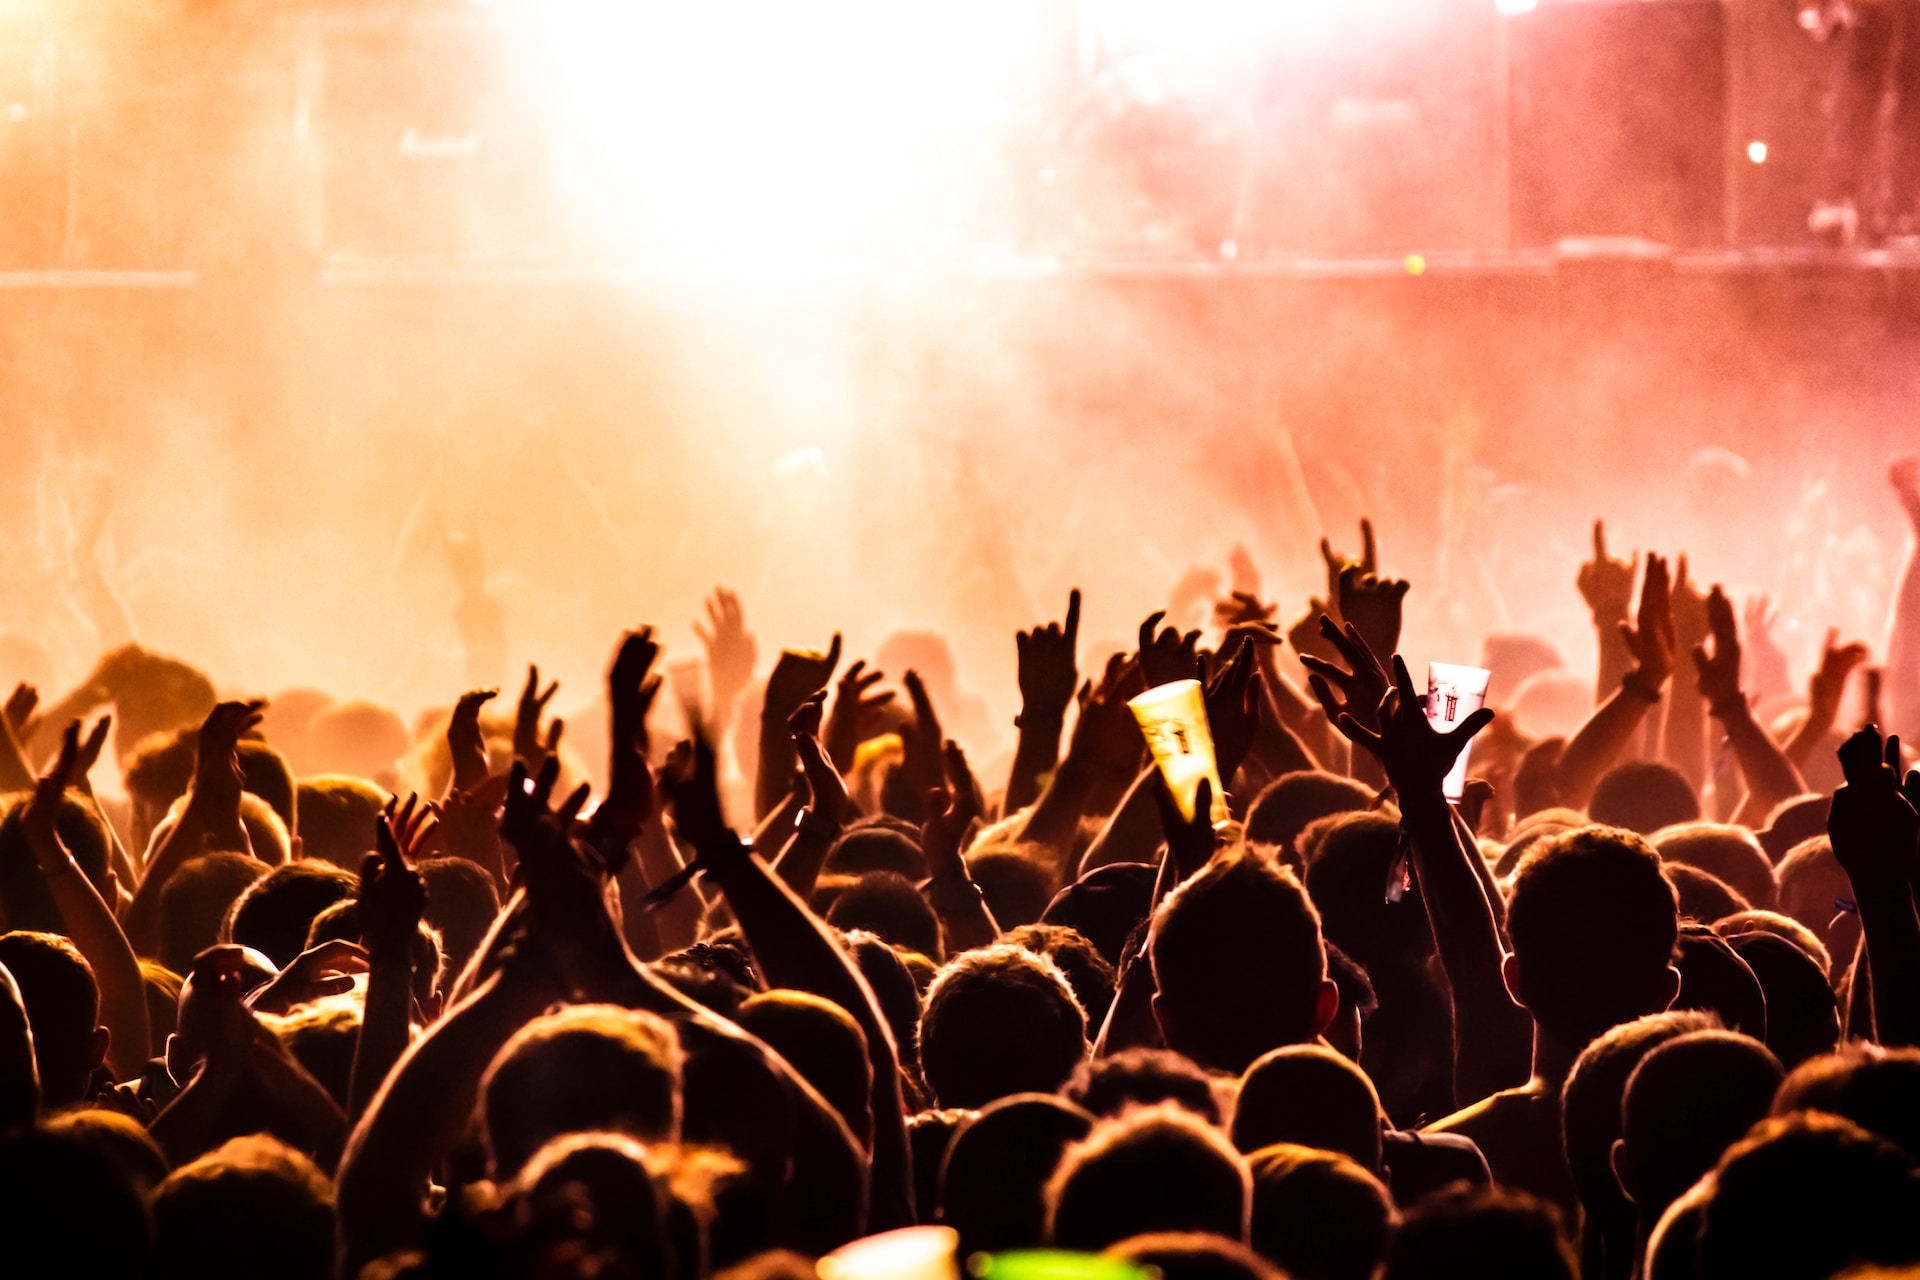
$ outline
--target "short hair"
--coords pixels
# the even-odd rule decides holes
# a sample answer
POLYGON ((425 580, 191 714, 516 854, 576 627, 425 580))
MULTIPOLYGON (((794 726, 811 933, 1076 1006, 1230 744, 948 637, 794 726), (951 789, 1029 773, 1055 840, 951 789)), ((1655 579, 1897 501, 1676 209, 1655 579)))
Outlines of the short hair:
POLYGON ((129 796, 156 812, 164 812, 189 790, 196 767, 198 726, 148 734, 136 743, 122 766, 123 783, 129 796))
POLYGON ((34 1052, 44 1099, 50 1109, 82 1101, 95 1063, 94 1046, 99 1014, 99 993, 93 970, 78 948, 62 934, 16 930, 0 935, 0 966, 11 974, 19 990, 33 1038, 34 1052))
POLYGON ((1778 1059, 1754 1038, 1729 1031, 1701 1029, 1669 1039, 1645 1052, 1628 1078, 1620 1107, 1621 1173, 1641 1215, 1650 1221, 1717 1164, 1722 1154, 1765 1116, 1785 1074, 1778 1059))
POLYGON ((1398 1217, 1390 1194, 1375 1175, 1345 1155, 1298 1145, 1274 1144, 1252 1152, 1247 1158, 1252 1177, 1250 1243, 1255 1251, 1281 1267, 1294 1280, 1370 1280, 1384 1255, 1398 1217))
MULTIPOLYGON (((440 933, 449 973, 458 975, 481 946, 501 907, 497 886, 489 873, 471 860, 455 856, 424 858, 416 867, 427 888, 425 919, 440 933)), ((627 909, 642 909, 636 904, 627 909)))
POLYGON ((1315 769, 1284 773, 1266 785, 1256 796, 1246 811, 1244 839, 1249 843, 1270 845, 1278 849, 1282 860, 1296 867, 1302 864, 1295 843, 1299 835, 1316 819, 1343 812, 1367 810, 1373 804, 1373 793, 1362 784, 1337 774, 1315 769))
POLYGON ((1318 912, 1324 937, 1370 970, 1383 963, 1398 965, 1416 964, 1434 952, 1433 936, 1417 885, 1399 901, 1389 901, 1385 890, 1391 870, 1402 852, 1400 823, 1378 813, 1341 814, 1331 820, 1308 861, 1303 883, 1318 912))
POLYGON ((265 1133, 236 1138, 174 1171, 155 1192, 152 1203, 155 1231, 149 1274, 154 1280, 242 1280, 259 1274, 264 1266, 278 1276, 324 1280, 332 1275, 334 1231, 333 1191, 329 1180, 308 1158, 265 1133))
POLYGON ((1061 970, 1086 1014, 1090 1030, 1103 1024, 1114 995, 1117 977, 1114 969, 1084 935, 1066 926, 1034 923, 1004 929, 998 940, 1002 944, 1019 946, 1052 959, 1061 970))
POLYGON ((1662 1008, 1671 994, 1669 970, 1679 927, 1674 890, 1662 875, 1659 857, 1643 838, 1625 829, 1592 826, 1550 837, 1528 853, 1515 874, 1508 907, 1508 928, 1522 999, 1540 1026, 1568 1045, 1583 1045, 1608 1028, 1662 1008))
POLYGON ((1380 1280, 1457 1280, 1461 1277, 1526 1277, 1530 1280, 1573 1280, 1577 1273, 1574 1258, 1562 1234, 1559 1215, 1552 1206, 1520 1191, 1457 1184, 1421 1200, 1404 1214, 1387 1252, 1380 1280))
POLYGON ((905 946, 939 961, 944 954, 940 919, 931 905, 907 878, 893 871, 879 871, 866 873, 840 893, 825 915, 828 922, 843 930, 867 929, 894 945, 905 946))
POLYGON ((1777 890, 1772 863, 1748 828, 1737 825, 1698 821, 1658 830, 1650 840, 1663 861, 1688 865, 1710 874, 1733 889, 1752 908, 1770 909, 1775 905, 1777 890))
MULTIPOLYGON (((1056 1096, 1037 1094, 1018 1094, 995 1100, 953 1132, 939 1166, 938 1201, 941 1220, 960 1233, 962 1255, 1039 1247, 1045 1237, 1048 1183, 1065 1150, 1091 1133, 1096 1120, 1084 1110, 1056 1096)), ((923 1218, 930 1221, 933 1205, 923 1206, 923 1218)))
POLYGON ((1688 1033, 1718 1028, 1712 1014, 1689 1010, 1649 1014, 1608 1029, 1586 1046, 1574 1063, 1561 1090, 1561 1120, 1563 1145, 1574 1186, 1587 1218, 1587 1234, 1623 1228, 1630 1230, 1633 1212, 1615 1178, 1612 1163, 1613 1143, 1620 1137, 1622 1102, 1628 1080, 1637 1064, 1656 1047, 1688 1033))
POLYGON ((1677 938, 1675 964, 1681 975, 1680 987, 1672 1008, 1710 1010, 1726 1028, 1764 1039, 1768 1012, 1764 992, 1756 975, 1733 948, 1707 926, 1690 922, 1682 927, 1677 938))
POLYGON ((1003 931, 1030 925, 1042 919, 1059 885, 1054 873, 1036 858, 1018 848, 1003 846, 976 849, 966 855, 965 861, 970 877, 977 886, 997 924, 1003 931))
POLYGON ((1197 1232, 1156 1232, 1133 1237, 1108 1247, 1103 1256, 1130 1263, 1163 1280, 1290 1280, 1247 1245, 1217 1235, 1197 1232))
POLYGON ((377 825, 390 796, 385 790, 366 778, 345 774, 319 774, 298 780, 296 804, 300 822, 302 858, 309 861, 319 860, 347 870, 358 869, 364 856, 377 849, 377 825))
POLYGON ((1806 926, 1825 943, 1830 943, 1830 926, 1838 911, 1836 899, 1853 897, 1851 881, 1834 856, 1829 837, 1820 835, 1801 842, 1790 849, 1774 870, 1779 888, 1778 908, 1782 913, 1806 926))
POLYGON ((190 970, 197 954, 218 942, 222 925, 233 905, 246 888, 270 872, 266 863, 242 853, 222 850, 187 860, 167 879, 160 892, 158 907, 159 960, 171 971, 183 974, 190 970))
POLYGON ((869 1140, 873 1130, 872 1102, 873 1072, 867 1039, 858 1022, 840 1006, 818 996, 799 991, 778 989, 753 996, 740 1005, 733 1021, 776 1051, 841 1114, 856 1137, 869 1140))
POLYGON ((922 1004, 919 986, 902 955, 872 932, 856 931, 845 935, 845 946, 873 994, 880 1013, 892 1036, 900 1063, 909 1076, 917 1077, 917 1037, 922 1004))
POLYGON ((151 1229, 147 1205, 128 1172, 102 1145, 81 1134, 43 1126, 0 1141, 0 1235, 9 1258, 24 1271, 35 1269, 29 1259, 41 1258, 43 1273, 122 1280, 154 1275, 146 1266, 151 1229))
POLYGON ((1182 1054, 1163 1049, 1135 1047, 1083 1061, 1062 1089, 1061 1096, 1099 1117, 1118 1115, 1130 1107, 1165 1102, 1177 1103, 1209 1122, 1218 1124, 1222 1116, 1208 1074, 1182 1054))
POLYGON ((277 867, 248 886, 234 901, 223 928, 224 940, 256 949, 282 969, 304 950, 312 921, 335 902, 358 896, 358 876, 325 861, 302 861, 277 867))
POLYGON ((170 1168, 167 1158, 141 1122, 125 1113, 97 1107, 85 1107, 47 1116, 39 1127, 49 1132, 73 1136, 106 1155, 142 1196, 149 1195, 168 1175, 170 1168))
POLYGON ((1586 809, 1593 822, 1649 835, 1665 827, 1693 822, 1702 817, 1699 796, 1685 775, 1671 765, 1656 761, 1628 760, 1614 766, 1599 779, 1586 809))
POLYGON ((1112 863, 1093 869, 1059 891, 1040 918, 1046 923, 1066 925, 1085 935, 1111 964, 1119 965, 1129 935, 1148 915, 1152 907, 1156 867, 1140 863, 1112 863))
POLYGON ((1852 1045, 1844 1050, 1809 1061, 1791 1070, 1772 1102, 1774 1115, 1813 1110, 1839 1116, 1900 1146, 1911 1158, 1920 1161, 1920 1049, 1885 1050, 1865 1045, 1852 1045))
POLYGON ((1383 1169, 1382 1120, 1385 1114, 1374 1086, 1364 1071, 1337 1053, 1320 1045, 1295 1045, 1272 1050, 1251 1065, 1241 1079, 1231 1130, 1232 1143, 1245 1154, 1281 1143, 1339 1153, 1376 1175, 1383 1169))
MULTIPOLYGON (((50 932, 62 931, 62 920, 27 838, 23 817, 32 793, 18 793, 7 800, 0 821, 0 918, 9 928, 50 932)), ((112 906, 110 869, 111 839, 108 824, 92 800, 83 793, 70 788, 61 796, 54 829, 81 872, 112 906)))
POLYGON ((1776 868, 1792 848, 1806 840, 1824 835, 1830 800, 1825 794, 1812 793, 1799 795, 1780 802, 1770 812, 1755 837, 1776 868))
POLYGON ((236 745, 236 757, 242 774, 244 791, 257 797, 269 806, 289 834, 297 832, 297 786, 292 768, 285 755, 264 741, 251 738, 242 738, 236 745))
POLYGON ((1023 1092, 1051 1093, 1065 1083, 1087 1052, 1086 1018, 1063 974, 1051 960, 1016 946, 997 945, 962 953, 942 969, 928 990, 918 1030, 919 1060, 923 1078, 940 1106, 980 1107, 1000 1097, 1023 1092))
MULTIPOLYGON (((958 1130, 981 1113, 965 1109, 928 1109, 919 1111, 908 1117, 906 1124, 907 1136, 914 1174, 915 1200, 920 1223, 935 1222, 941 1203, 941 1171, 952 1141, 958 1130)), ((1033 1239, 1038 1240, 1038 1229, 1031 1234, 1033 1239)))
POLYGON ((1240 851, 1220 855, 1174 890, 1154 913, 1147 948, 1157 989, 1154 1006, 1164 1029, 1177 1024, 1179 1043, 1169 1036, 1169 1046, 1188 1054, 1206 1068, 1238 1073, 1264 1052, 1279 1045, 1309 1041, 1317 1035, 1321 985, 1327 978, 1319 915, 1292 871, 1240 851))
POLYGON ((1839 1042, 1841 1031, 1837 998, 1819 964, 1800 947, 1778 934, 1758 931, 1731 936, 1729 943, 1758 980, 1766 1003, 1765 1043, 1789 1071, 1807 1060, 1832 1051, 1839 1042))
POLYGON ((485 1139, 498 1178, 512 1177, 551 1138, 571 1132, 601 1129, 627 1133, 643 1141, 676 1141, 680 1124, 682 1055, 675 1027, 656 1015, 607 1005, 577 1005, 527 1022, 500 1050, 486 1070, 481 1087, 485 1139))
POLYGON ((1777 911, 1756 909, 1727 916, 1713 922, 1714 931, 1732 941, 1749 934, 1766 933, 1780 937, 1800 949, 1816 964, 1824 976, 1833 967, 1831 954, 1818 935, 1798 921, 1777 911))
POLYGON ((1698 1240, 1699 1275, 1704 1280, 1762 1275, 1786 1280, 1811 1280, 1832 1275, 1853 1262, 1901 1263, 1914 1259, 1913 1223, 1916 1205, 1913 1163, 1899 1147, 1841 1118, 1812 1112, 1766 1120, 1724 1154, 1715 1171, 1712 1193, 1705 1202, 1698 1240))
MULTIPOLYGON (((562 1134, 543 1146, 522 1168, 516 1182, 535 1219, 558 1211, 571 1219, 575 1230, 583 1230, 591 1243, 618 1256, 631 1275, 659 1277, 677 1274, 668 1264, 673 1252, 669 1221, 676 1207, 669 1187, 663 1186, 647 1149, 628 1135, 609 1131, 562 1134)), ((684 1270, 690 1272, 699 1264, 694 1258, 684 1270)))
POLYGON ((1166 1103, 1136 1109, 1097 1124, 1087 1137, 1066 1150, 1048 1186, 1048 1238, 1056 1247, 1094 1252, 1143 1232, 1198 1231, 1244 1242, 1247 1236, 1252 1178, 1245 1160, 1217 1129, 1177 1105, 1166 1103))
POLYGON ((1667 863, 1662 872, 1674 887, 1679 913, 1683 919, 1709 924, 1727 916, 1751 909, 1751 905, 1730 886, 1708 872, 1683 863, 1667 863))
POLYGON ((823 864, 823 870, 834 873, 862 876, 873 872, 888 871, 913 881, 926 879, 929 871, 924 854, 917 842, 900 832, 883 825, 860 825, 845 831, 830 848, 823 864))
POLYGON ((301 1067, 345 1110, 349 1107, 352 1068, 363 1021, 363 1009, 359 998, 349 992, 305 1002, 284 1015, 260 1015, 260 1021, 276 1034, 301 1067))

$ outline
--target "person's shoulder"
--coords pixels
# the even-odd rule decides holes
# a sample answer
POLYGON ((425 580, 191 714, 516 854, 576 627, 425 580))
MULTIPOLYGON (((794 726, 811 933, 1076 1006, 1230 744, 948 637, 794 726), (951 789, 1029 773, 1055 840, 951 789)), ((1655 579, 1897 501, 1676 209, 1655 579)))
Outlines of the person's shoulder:
POLYGON ((1532 1106, 1532 1094, 1526 1086, 1497 1092, 1451 1114, 1421 1127, 1419 1133, 1433 1135, 1460 1134, 1478 1140, 1475 1132, 1532 1106))

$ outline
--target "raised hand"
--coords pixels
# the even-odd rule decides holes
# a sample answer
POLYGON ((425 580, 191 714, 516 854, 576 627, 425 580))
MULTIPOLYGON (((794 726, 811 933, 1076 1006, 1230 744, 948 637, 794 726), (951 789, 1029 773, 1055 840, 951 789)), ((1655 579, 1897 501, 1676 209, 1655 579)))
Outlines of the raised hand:
POLYGON ((1636 621, 1632 625, 1623 620, 1619 622, 1619 632, 1636 665, 1627 676, 1655 701, 1673 672, 1677 644, 1671 602, 1667 561, 1662 557, 1648 552, 1636 621))
POLYGON ((1829 628, 1823 643, 1821 660, 1809 683, 1809 701, 1812 708, 1830 723, 1837 717, 1850 676, 1869 656, 1868 646, 1859 642, 1838 646, 1838 630, 1829 628))
POLYGON ((472 790, 451 790, 435 808, 438 824, 435 830, 443 853, 468 859, 489 872, 504 897, 508 881, 498 829, 501 802, 508 779, 502 775, 487 779, 472 790))
POLYGON ((426 885, 415 868, 438 819, 411 794, 403 806, 390 798, 375 829, 378 852, 363 859, 359 900, 359 918, 363 943, 374 958, 407 957, 426 906, 426 885))
POLYGON ((1257 679, 1256 643, 1243 635, 1235 638, 1224 652, 1229 654, 1205 689, 1204 702, 1214 743, 1217 766, 1222 785, 1229 788, 1241 765, 1251 751, 1259 731, 1262 690, 1257 679))
POLYGON ((1638 552, 1624 560, 1612 558, 1608 552, 1603 520, 1596 519, 1593 531, 1593 558, 1579 566, 1575 584, 1597 623, 1622 621, 1628 618, 1638 558, 1638 552))
POLYGON ((1112 654, 1097 686, 1091 680, 1084 682, 1078 697, 1079 714, 1069 740, 1067 759, 1083 765, 1096 774, 1112 778, 1124 776, 1129 785, 1139 770, 1144 744, 1138 725, 1127 702, 1146 688, 1137 663, 1123 654, 1112 654))
POLYGON ((1018 684, 1023 699, 1019 723, 1024 727, 1061 727, 1079 683, 1076 658, 1082 595, 1077 587, 1071 590, 1064 624, 1053 623, 1016 633, 1018 684))
MULTIPOLYGON (((309 948, 291 960, 279 974, 247 995, 243 1003, 255 1012, 282 1015, 289 1013, 302 1004, 331 995, 342 994, 354 988, 353 975, 367 972, 369 968, 367 948, 344 940, 332 939, 309 948)), ((364 933, 365 903, 364 882, 361 906, 364 933)))
POLYGON ((1156 628, 1165 616, 1165 610, 1155 612, 1140 624, 1138 639, 1139 666, 1148 689, 1181 680, 1200 678, 1201 670, 1198 655, 1198 643, 1201 633, 1197 630, 1182 635, 1177 628, 1169 626, 1156 633, 1156 628))
POLYGON ((942 785, 928 790, 927 815, 922 827, 922 843, 932 878, 936 880, 965 880, 967 875, 961 853, 966 834, 981 813, 979 791, 964 755, 957 743, 947 740, 943 752, 945 780, 942 785))
POLYGON ((518 699, 513 737, 514 756, 532 769, 556 753, 564 728, 564 722, 556 717, 548 727, 544 742, 541 737, 540 722, 559 687, 557 680, 550 683, 544 691, 540 690, 538 665, 529 664, 527 680, 518 699))
POLYGON ((1712 632, 1708 600, 1690 579, 1687 558, 1683 553, 1677 560, 1676 571, 1670 589, 1671 608, 1673 617, 1676 652, 1690 652, 1703 645, 1712 632))
POLYGON ((3 714, 6 727, 18 742, 25 743, 32 735, 34 724, 33 714, 39 702, 38 691, 34 686, 23 682, 18 684, 5 702, 3 714))
MULTIPOLYGON (((1319 550, 1327 575, 1327 601, 1337 608, 1342 574, 1350 567, 1357 567, 1362 575, 1376 574, 1378 568, 1376 542, 1370 519, 1362 517, 1360 527, 1363 548, 1360 557, 1356 559, 1334 550, 1329 539, 1323 536, 1319 543, 1319 550)), ((1336 614, 1336 620, 1345 620, 1336 614)))
POLYGON ((451 790, 464 791, 477 785, 489 775, 489 762, 485 739, 479 721, 481 707, 498 694, 498 688, 482 688, 463 693, 457 701, 449 720, 446 738, 452 765, 451 790))
POLYGON ((1407 581, 1381 577, 1360 565, 1349 564, 1340 573, 1336 587, 1337 617, 1345 624, 1352 625, 1376 654, 1397 651, 1402 626, 1403 602, 1410 585, 1407 581))
POLYGON ((1350 712, 1342 711, 1335 720, 1336 726, 1349 740, 1373 754, 1405 802, 1411 798, 1440 796, 1445 777, 1469 742, 1494 719, 1494 711, 1483 707, 1473 712, 1447 733, 1438 732, 1427 717, 1425 697, 1417 691, 1403 657, 1393 656, 1394 683, 1377 710, 1378 732, 1360 723, 1350 712))
POLYGON ((1178 875, 1163 878, 1177 884, 1204 868, 1213 856, 1217 846, 1217 837, 1212 824, 1212 782, 1201 778, 1196 790, 1192 819, 1182 816, 1176 799, 1163 777, 1156 772, 1153 785, 1157 808, 1167 848, 1166 857, 1178 875))
POLYGON ((22 828, 36 863, 43 874, 50 876, 76 868, 57 831, 57 820, 62 807, 63 797, 78 769, 81 749, 78 737, 80 722, 75 719, 64 730, 56 758, 36 781, 31 797, 22 815, 22 828))
POLYGON ((807 808, 819 818, 838 826, 843 825, 851 808, 851 798, 841 774, 836 768, 820 739, 824 695, 822 691, 802 703, 788 721, 809 798, 807 808))
POLYGON ((942 745, 945 741, 943 730, 924 683, 915 671, 909 671, 902 677, 914 709, 913 718, 899 727, 904 753, 902 767, 890 775, 883 796, 887 811, 911 820, 924 817, 924 797, 943 783, 942 745))
POLYGON ((776 720, 783 728, 787 718, 802 700, 817 690, 827 687, 839 662, 842 651, 842 636, 836 631, 825 654, 809 650, 783 649, 768 679, 763 714, 763 720, 776 720))
POLYGON ((663 681, 652 671, 661 651, 649 626, 624 633, 607 675, 611 725, 608 793, 593 817, 594 837, 603 856, 616 871, 624 862, 628 842, 635 838, 656 810, 655 782, 647 759, 649 743, 646 720, 663 681))
POLYGON ((1732 605, 1719 586, 1715 584, 1705 602, 1705 611, 1712 643, 1711 653, 1703 643, 1691 646, 1692 659, 1698 675, 1700 693, 1712 713, 1718 716, 1746 710, 1746 705, 1741 683, 1741 648, 1732 605))
POLYGON ((583 783, 556 808, 553 804, 553 789, 558 776, 558 762, 550 757, 532 777, 519 762, 511 774, 501 825, 501 837, 513 846, 519 858, 518 878, 525 891, 528 933, 559 969, 570 991, 578 994, 592 990, 630 963, 604 897, 605 869, 571 836, 578 816, 588 797, 588 787, 583 783))
POLYGON ((705 605, 708 621, 704 628, 697 619, 692 626, 706 651, 710 691, 715 708, 729 708, 751 681, 758 654, 756 638, 745 628, 743 611, 737 595, 726 588, 717 586, 705 605))
POLYGON ((1344 714, 1366 729, 1376 729, 1379 709, 1391 687, 1389 677, 1365 639, 1354 626, 1338 627, 1324 614, 1320 622, 1321 637, 1339 654, 1341 664, 1303 653, 1299 659, 1309 672, 1309 686, 1329 720, 1337 725, 1344 714))
MULTIPOLYGON (((244 702, 232 701, 218 703, 203 721, 197 742, 195 770, 190 801, 206 835, 221 841, 220 848, 248 849, 239 813, 244 777, 237 755, 237 741, 258 726, 262 719, 263 699, 244 702)), ((198 855, 200 848, 189 849, 188 856, 198 855)))
POLYGON ((877 734, 884 721, 884 710, 896 698, 892 690, 873 691, 884 678, 884 673, 876 669, 869 671, 862 660, 854 662, 838 681, 821 740, 835 769, 844 774, 852 770, 859 745, 877 734))
POLYGON ((1788 659, 1775 637, 1779 614, 1767 594, 1757 594, 1747 598, 1743 607, 1742 623, 1749 662, 1748 687, 1761 695, 1787 691, 1791 686, 1788 659))
POLYGON ((1882 739, 1876 726, 1868 725, 1847 739, 1838 752, 1846 782, 1834 795, 1827 825, 1835 856, 1858 888, 1868 884, 1878 887, 1905 886, 1910 876, 1920 835, 1920 815, 1903 789, 1898 735, 1882 739))

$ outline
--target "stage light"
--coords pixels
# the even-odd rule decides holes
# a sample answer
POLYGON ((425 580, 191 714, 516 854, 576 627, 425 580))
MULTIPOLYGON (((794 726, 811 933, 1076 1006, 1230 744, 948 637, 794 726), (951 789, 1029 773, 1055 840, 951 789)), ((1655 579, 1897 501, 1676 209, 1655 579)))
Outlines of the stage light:
POLYGON ((1495 6, 1497 11, 1502 14, 1511 16, 1529 12, 1537 8, 1538 0, 1495 0, 1495 6))
POLYGON ((1426 260, 1419 254, 1410 254, 1405 258, 1404 267, 1407 274, 1411 276, 1418 276, 1423 275, 1426 269, 1426 260))
POLYGON ((1746 150, 1749 160, 1756 165, 1764 163, 1768 155, 1768 145, 1763 141, 1756 140, 1749 143, 1746 150))

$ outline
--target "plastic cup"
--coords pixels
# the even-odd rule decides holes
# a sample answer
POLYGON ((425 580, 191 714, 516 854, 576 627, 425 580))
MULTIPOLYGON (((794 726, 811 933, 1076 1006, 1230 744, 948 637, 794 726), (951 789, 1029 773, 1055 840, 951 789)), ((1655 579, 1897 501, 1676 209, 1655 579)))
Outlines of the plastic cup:
MULTIPOLYGON (((1492 672, 1485 669, 1436 662, 1429 664, 1429 688, 1427 714, 1430 724, 1439 732, 1446 733, 1484 705, 1492 672)), ((1463 797, 1471 745, 1461 752, 1442 785, 1446 799, 1457 801, 1463 797)))
POLYGON ((820 1280, 960 1280, 956 1256, 959 1240, 956 1230, 943 1226, 916 1226, 889 1231, 852 1242, 818 1260, 817 1270, 820 1280))
POLYGON ((1160 685, 1128 701, 1152 754, 1184 818, 1193 820, 1199 783, 1205 778, 1211 785, 1210 819, 1216 827, 1228 821, 1229 814, 1199 680, 1188 679, 1160 685))

